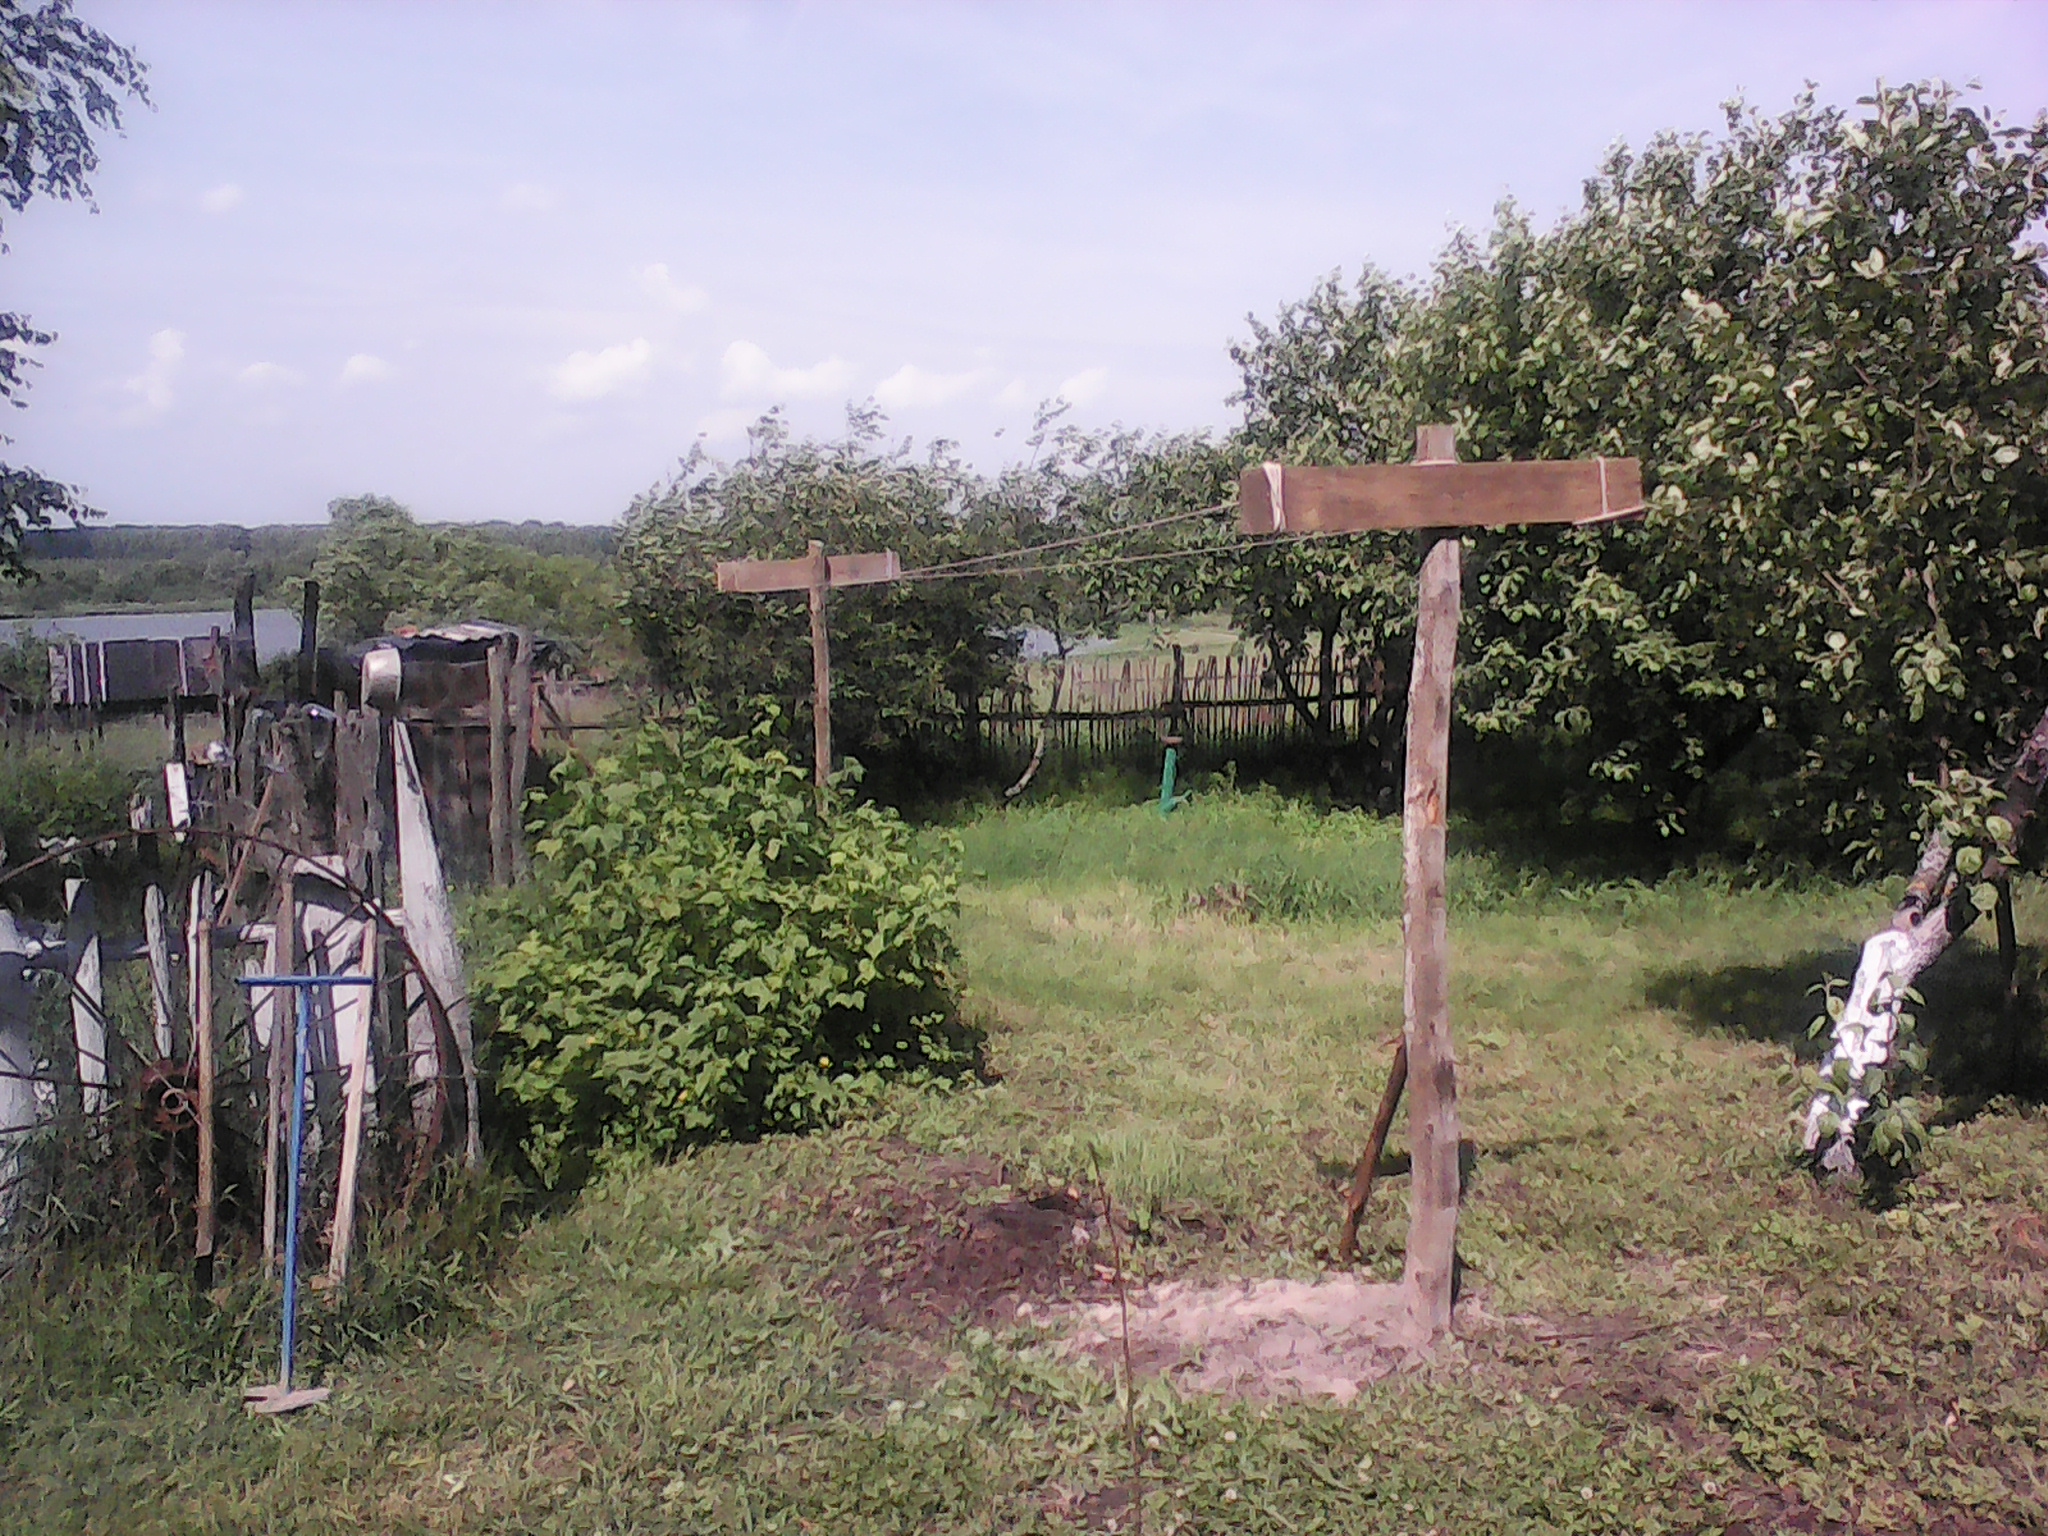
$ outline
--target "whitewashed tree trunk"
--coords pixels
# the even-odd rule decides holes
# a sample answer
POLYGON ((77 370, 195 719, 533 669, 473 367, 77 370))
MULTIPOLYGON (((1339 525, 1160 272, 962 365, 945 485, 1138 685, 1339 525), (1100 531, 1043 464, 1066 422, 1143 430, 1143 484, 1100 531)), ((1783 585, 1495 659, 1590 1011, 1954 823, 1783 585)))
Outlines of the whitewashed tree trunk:
POLYGON ((1944 832, 1931 837, 1889 926, 1866 940, 1848 997, 1832 1029, 1832 1042, 1819 1067, 1825 1081, 1839 1064, 1846 1066, 1847 1087, 1838 1096, 1824 1089, 1809 1102, 1802 1142, 1832 1172, 1847 1174, 1856 1171, 1855 1136, 1869 1102, 1870 1073, 1893 1069, 1905 994, 1981 914, 1973 895, 1985 886, 2009 889, 2011 865, 2048 776, 2048 711, 2044 713, 2022 745, 1993 814, 2010 829, 2000 844, 1981 849, 1981 863, 1972 875, 1944 832), (1836 1121, 1832 1136, 1826 1135, 1829 1117, 1836 1121))

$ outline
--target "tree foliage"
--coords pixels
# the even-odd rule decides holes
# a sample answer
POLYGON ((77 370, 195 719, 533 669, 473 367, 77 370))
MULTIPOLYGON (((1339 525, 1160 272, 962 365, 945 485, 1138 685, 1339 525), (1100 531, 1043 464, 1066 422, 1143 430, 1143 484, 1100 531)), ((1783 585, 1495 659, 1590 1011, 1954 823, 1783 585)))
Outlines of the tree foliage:
MULTIPOLYGON (((741 596, 718 593, 713 568, 721 560, 800 558, 813 538, 840 553, 894 549, 907 570, 946 564, 987 549, 973 514, 983 485, 943 442, 922 456, 883 440, 879 414, 856 408, 845 437, 830 443, 794 439, 773 414, 755 426, 747 456, 729 465, 693 452, 669 483, 635 502, 624 521, 619 558, 626 611, 659 682, 731 723, 747 718, 763 696, 789 703, 797 720, 809 721, 812 670, 804 593, 741 596)), ((829 597, 833 729, 837 749, 856 756, 916 751, 939 737, 957 735, 977 699, 1000 682, 1017 648, 996 581, 964 578, 837 589, 829 597)))
MULTIPOLYGON (((32 5, 0 0, 0 201, 17 214, 36 196, 89 200, 91 176, 98 164, 94 133, 118 131, 125 99, 147 101, 144 66, 130 51, 75 16, 68 0, 32 5)), ((0 578, 20 579, 26 573, 20 557, 20 537, 27 529, 48 527, 59 516, 75 519, 87 511, 74 489, 27 468, 0 463, 0 578)), ((24 407, 32 350, 49 344, 55 336, 35 327, 24 314, 0 312, 0 402, 24 407)))
MULTIPOLYGON (((1894 856, 1920 821, 1912 779, 1998 757, 2048 697, 2048 283, 2035 237, 2048 210, 2048 121, 2007 128, 1937 85, 1882 90, 1852 113, 1801 100, 1775 120, 1732 107, 1721 138, 1668 137, 1608 156, 1575 215, 1545 232, 1508 206, 1485 242, 1455 241, 1426 289, 1404 294, 1370 277, 1350 294, 1328 283, 1241 349, 1249 444, 1313 462, 1402 457, 1415 423, 1455 421, 1466 458, 1642 457, 1650 513, 1630 529, 1506 531, 1477 537, 1460 701, 1472 725, 1571 756, 1586 772, 1569 814, 1630 816, 1678 833, 1705 824, 1749 845, 1848 857, 1894 856)), ((1283 604, 1304 611, 1346 579, 1370 588, 1371 541, 1360 540, 1330 563, 1283 604)))
POLYGON ((845 1112, 888 1075, 952 1072, 971 1064, 973 1043, 956 1029, 948 983, 956 876, 950 860, 926 858, 896 814, 867 804, 819 814, 806 774, 772 743, 776 723, 764 719, 747 738, 648 727, 587 768, 573 758, 558 771, 554 803, 537 844, 541 898, 526 937, 479 971, 475 996, 495 1025, 499 1095, 524 1122, 524 1149, 550 1185, 611 1152, 666 1153, 710 1140, 808 1128, 845 1112))
POLYGON ((484 619, 525 626, 594 650, 615 621, 609 572, 585 555, 543 553, 513 542, 500 532, 418 523, 404 505, 380 495, 340 498, 329 505, 329 528, 313 567, 330 631, 346 641, 387 633, 396 626, 484 619))

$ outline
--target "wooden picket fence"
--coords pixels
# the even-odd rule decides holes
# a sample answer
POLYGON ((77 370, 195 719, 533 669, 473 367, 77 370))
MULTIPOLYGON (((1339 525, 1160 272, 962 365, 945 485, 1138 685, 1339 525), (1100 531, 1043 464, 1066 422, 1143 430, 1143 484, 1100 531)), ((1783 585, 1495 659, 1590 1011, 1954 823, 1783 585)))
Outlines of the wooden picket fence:
MULTIPOLYGON (((1170 731, 1190 745, 1255 752, 1313 738, 1313 732, 1288 702, 1270 656, 1261 650, 1238 650, 1229 654, 1189 658, 1166 654, 1131 657, 1089 657, 1033 663, 1021 668, 1014 686, 982 700, 980 726, 982 747, 1000 758, 1031 753, 1042 729, 1049 750, 1080 758, 1112 758, 1155 749, 1170 731)), ((1338 740, 1355 739, 1371 709, 1370 662, 1339 656, 1330 728, 1338 740)), ((1291 669, 1291 679, 1300 695, 1313 703, 1320 687, 1315 659, 1308 656, 1291 669)))

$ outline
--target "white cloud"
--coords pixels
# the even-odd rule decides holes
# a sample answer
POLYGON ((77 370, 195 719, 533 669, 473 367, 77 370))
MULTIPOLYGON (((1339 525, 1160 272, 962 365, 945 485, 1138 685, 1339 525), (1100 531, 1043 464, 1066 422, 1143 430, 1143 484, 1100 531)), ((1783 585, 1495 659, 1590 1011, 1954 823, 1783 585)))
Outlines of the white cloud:
POLYGON ((225 183, 207 191, 200 197, 200 206, 205 212, 217 214, 228 212, 239 206, 245 199, 244 190, 236 183, 225 183))
POLYGON ((719 410, 699 419, 695 425, 696 435, 714 444, 744 441, 748 430, 758 418, 758 412, 734 408, 719 410))
POLYGON ((382 358, 369 353, 356 353, 347 358, 341 369, 337 381, 339 385, 346 386, 376 382, 389 378, 393 371, 392 365, 382 358))
POLYGON ((574 402, 596 400, 643 382, 650 373, 653 353, 652 344, 643 337, 595 351, 577 351, 555 367, 549 389, 558 399, 574 402))
POLYGON ((521 182, 507 186, 501 195, 501 205, 511 211, 541 213, 553 211, 559 202, 558 193, 553 188, 537 183, 521 182))
POLYGON ((883 407, 892 410, 937 406, 954 399, 980 382, 985 375, 981 370, 955 374, 934 373, 907 363, 875 387, 875 397, 883 407))
POLYGON ((237 376, 240 383, 253 388, 265 388, 298 384, 303 381, 303 375, 296 370, 268 361, 258 361, 241 368, 237 376))
POLYGON ((778 368, 766 352, 756 344, 745 340, 733 342, 723 354, 721 392, 726 398, 767 399, 798 398, 828 395, 846 390, 851 381, 851 368, 836 355, 807 368, 778 368))
POLYGON ((643 268, 639 275, 643 288, 665 307, 682 314, 696 313, 709 304, 709 296, 701 286, 675 282, 666 263, 653 263, 643 268))
POLYGON ((995 396, 995 404, 1006 409, 1018 409, 1032 404, 1025 381, 1021 378, 1014 379, 995 396))
POLYGON ((1109 370, 1104 367, 1094 367, 1083 371, 1063 381, 1055 392, 1056 396, 1073 405, 1085 405, 1101 395, 1109 379, 1109 370))
POLYGON ((138 398, 136 416, 146 418, 161 415, 170 408, 174 400, 172 381, 184 358, 184 333, 174 329, 163 329, 152 334, 149 344, 149 362, 140 373, 124 381, 122 388, 138 398))

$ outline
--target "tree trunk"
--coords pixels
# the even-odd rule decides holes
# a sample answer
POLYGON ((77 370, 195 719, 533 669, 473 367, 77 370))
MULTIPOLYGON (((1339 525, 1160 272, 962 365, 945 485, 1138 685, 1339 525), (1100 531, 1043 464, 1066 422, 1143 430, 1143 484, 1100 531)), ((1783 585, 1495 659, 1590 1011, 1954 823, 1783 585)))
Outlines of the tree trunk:
POLYGON ((1974 876, 1964 874, 1948 837, 1938 830, 1928 841, 1915 872, 1888 925, 1865 942, 1850 992, 1833 1028, 1833 1041, 1819 1068, 1824 1081, 1839 1062, 1848 1064, 1848 1085, 1839 1095, 1824 1088, 1809 1104, 1802 1143, 1833 1173, 1856 1171, 1855 1130, 1870 1101, 1864 1091, 1870 1072, 1892 1067, 1904 994, 1981 915, 1974 898, 1977 887, 2009 888, 2011 865, 2048 776, 2048 711, 2044 713, 2022 745, 1993 814, 2007 822, 2012 832, 2000 845, 1982 850, 1984 862, 1974 876), (1824 1125, 1831 1115, 1837 1124, 1823 1149, 1824 1125))

